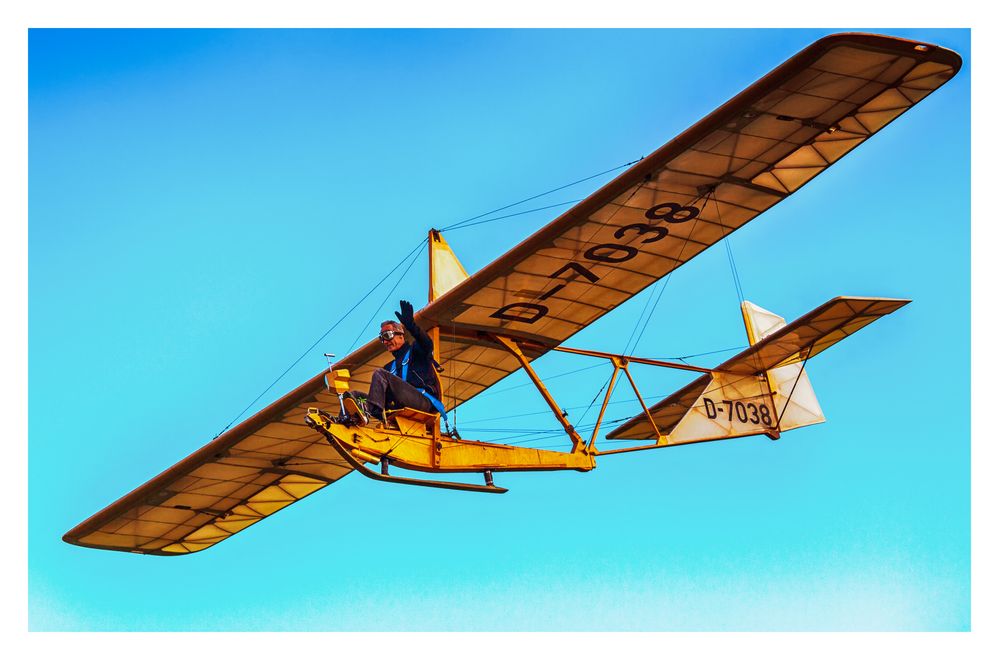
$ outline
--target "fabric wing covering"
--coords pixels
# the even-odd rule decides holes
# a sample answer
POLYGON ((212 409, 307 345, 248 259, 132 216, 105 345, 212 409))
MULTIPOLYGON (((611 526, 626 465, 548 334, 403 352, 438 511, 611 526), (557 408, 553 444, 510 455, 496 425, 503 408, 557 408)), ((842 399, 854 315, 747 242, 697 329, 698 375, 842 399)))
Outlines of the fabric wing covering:
MULTIPOLYGON (((440 327, 443 399, 448 408, 456 407, 519 368, 519 361, 488 337, 492 332, 516 339, 529 360, 541 355, 788 196, 954 76, 961 66, 960 56, 946 49, 888 37, 844 33, 819 40, 476 274, 461 283, 416 315, 423 328, 440 327)), ((204 549, 298 499, 344 476, 349 470, 303 421, 308 405, 338 409, 326 394, 322 373, 64 535, 66 541, 86 546, 158 554, 182 554, 204 549)), ((334 366, 352 370, 352 386, 365 390, 375 369, 387 362, 379 345, 373 340, 334 366)))

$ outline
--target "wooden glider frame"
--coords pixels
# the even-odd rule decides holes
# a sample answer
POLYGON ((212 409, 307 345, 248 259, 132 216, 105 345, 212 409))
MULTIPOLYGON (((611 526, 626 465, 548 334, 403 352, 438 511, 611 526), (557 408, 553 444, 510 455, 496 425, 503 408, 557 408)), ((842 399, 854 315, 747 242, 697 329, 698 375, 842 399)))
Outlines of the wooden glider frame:
MULTIPOLYGON (((487 338, 503 347, 516 357, 571 441, 570 451, 555 451, 453 438, 440 432, 439 415, 407 408, 389 412, 387 425, 379 427, 357 426, 344 415, 334 416, 317 408, 309 408, 305 422, 321 433, 346 462, 364 476, 377 480, 413 485, 488 493, 506 493, 506 489, 494 486, 492 476, 494 472, 571 470, 588 471, 595 468, 595 456, 668 446, 668 437, 660 432, 654 444, 599 452, 596 443, 602 422, 620 374, 624 373, 650 423, 655 427, 655 422, 628 368, 633 363, 711 374, 716 370, 685 364, 596 351, 557 346, 548 348, 560 352, 607 359, 614 368, 599 411, 596 424, 588 441, 580 435, 534 369, 514 338, 490 333, 487 338), (397 476, 389 473, 389 466, 434 473, 483 473, 485 485, 397 476), (380 465, 380 471, 371 470, 365 463, 380 465)), ((342 394, 350 387, 343 374, 332 371, 331 388, 342 394)))
POLYGON ((431 231, 429 304, 415 314, 414 321, 428 333, 447 372, 439 374, 447 409, 453 410, 523 367, 571 441, 567 452, 464 440, 441 430, 439 416, 409 409, 391 411, 385 427, 359 426, 335 407, 351 381, 361 391, 386 360, 383 344, 373 338, 309 380, 66 532, 64 541, 82 546, 146 554, 179 555, 204 550, 355 471, 381 481, 491 493, 505 492, 491 482, 493 471, 593 470, 596 456, 754 435, 777 437, 785 431, 826 421, 802 365, 829 346, 906 304, 905 300, 843 296, 827 302, 788 324, 778 315, 743 301, 749 347, 713 369, 561 346, 575 334, 787 198, 954 77, 962 66, 959 54, 934 45, 879 35, 844 33, 818 39, 470 277, 438 231, 431 231), (613 370, 591 438, 583 439, 530 364, 552 350, 609 360, 613 370), (629 369, 633 363, 699 372, 692 382, 650 407, 640 394, 629 369), (599 451, 595 442, 621 371, 639 398, 640 412, 604 436, 639 444, 599 451), (390 466, 429 473, 482 473, 485 485, 390 475, 390 466))
MULTIPOLYGON (((904 299, 839 297, 826 303, 790 323, 748 302, 742 305, 750 347, 712 369, 681 363, 562 346, 540 347, 529 341, 495 333, 477 332, 476 338, 502 347, 517 360, 562 426, 572 445, 567 452, 464 440, 441 432, 439 415, 408 409, 391 411, 384 426, 359 425, 343 411, 335 417, 316 408, 309 408, 305 423, 321 433, 350 466, 371 478, 407 484, 495 493, 506 492, 491 482, 494 471, 592 470, 597 456, 754 435, 778 439, 782 431, 825 421, 808 384, 799 385, 807 359, 909 302, 904 299), (613 370, 590 439, 585 441, 534 370, 526 354, 544 353, 544 349, 609 360, 613 370), (606 437, 653 442, 606 451, 597 450, 596 443, 609 401, 623 371, 643 411, 606 437), (628 366, 634 363, 701 373, 699 379, 650 407, 641 394, 628 366), (387 473, 390 465, 430 473, 483 473, 486 486, 400 477, 387 473), (797 408, 789 421, 783 424, 789 404, 797 408), (363 463, 381 464, 380 474, 368 469, 363 463), (728 424, 717 411, 727 411, 728 424)), ((327 383, 340 396, 350 389, 348 371, 332 369, 327 383)))
POLYGON ((668 437, 660 431, 628 368, 630 363, 634 363, 710 374, 718 371, 686 364, 638 357, 565 347, 554 347, 555 351, 608 359, 614 368, 587 448, 594 455, 605 455, 668 446, 668 437), (596 443, 605 412, 616 385, 618 377, 621 372, 625 374, 646 418, 656 431, 657 441, 652 444, 613 450, 603 451, 596 450, 596 443))

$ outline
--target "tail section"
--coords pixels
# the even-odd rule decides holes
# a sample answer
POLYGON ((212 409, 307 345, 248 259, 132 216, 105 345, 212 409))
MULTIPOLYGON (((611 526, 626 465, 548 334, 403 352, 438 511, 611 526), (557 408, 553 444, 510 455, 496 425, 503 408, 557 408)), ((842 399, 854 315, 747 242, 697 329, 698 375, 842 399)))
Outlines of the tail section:
POLYGON ((711 374, 705 375, 649 408, 650 415, 638 415, 608 434, 609 439, 655 439, 662 446, 763 434, 776 438, 783 431, 826 421, 804 369, 804 362, 877 319, 895 311, 911 301, 881 298, 837 297, 789 324, 781 317, 748 302, 743 303, 742 309, 750 344, 749 348, 718 366, 711 374))
MULTIPOLYGON (((763 371, 773 402, 774 408, 779 411, 779 430, 783 431, 824 422, 825 418, 809 380, 803 361, 797 364, 790 364, 763 371)), ((786 326, 785 319, 748 301, 743 301, 742 311, 750 346, 755 345, 786 326)))

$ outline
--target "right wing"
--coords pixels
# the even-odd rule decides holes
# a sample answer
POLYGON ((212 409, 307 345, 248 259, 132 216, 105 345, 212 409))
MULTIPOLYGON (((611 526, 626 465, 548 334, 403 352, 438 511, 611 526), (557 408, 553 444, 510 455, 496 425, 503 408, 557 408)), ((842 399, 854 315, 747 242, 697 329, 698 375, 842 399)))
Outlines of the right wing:
POLYGON ((322 392, 322 374, 315 378, 68 531, 62 540, 85 547, 162 555, 181 555, 203 550, 349 474, 352 469, 321 436, 303 423, 309 405, 337 409, 336 397, 322 392))
MULTIPOLYGON (((490 332, 516 339, 534 358, 560 343, 784 199, 951 78, 961 68, 960 56, 946 49, 883 36, 840 33, 817 41, 542 229, 426 307, 418 317, 423 327, 440 327, 442 362, 452 362, 443 377, 445 404, 454 408, 521 366, 502 347, 489 340, 490 332)), ((359 373, 376 365, 353 365, 359 373)))

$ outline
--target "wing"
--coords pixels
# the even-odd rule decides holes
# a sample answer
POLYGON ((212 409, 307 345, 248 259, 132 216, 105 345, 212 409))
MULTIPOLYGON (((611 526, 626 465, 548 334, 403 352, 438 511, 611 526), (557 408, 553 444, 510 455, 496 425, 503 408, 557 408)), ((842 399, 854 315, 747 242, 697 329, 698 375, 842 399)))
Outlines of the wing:
POLYGON ((870 35, 846 34, 829 36, 813 44, 492 263, 424 309, 420 317, 425 325, 441 327, 442 355, 456 361, 453 375, 444 377, 448 406, 461 403, 519 367, 502 348, 482 339, 495 332, 517 339, 532 347, 535 356, 560 343, 790 195, 952 77, 960 69, 961 59, 951 51, 900 39, 870 35))
MULTIPOLYGON (((828 36, 812 45, 479 272, 453 288, 416 316, 422 328, 439 327, 444 404, 453 409, 520 367, 519 361, 489 337, 494 331, 518 340, 529 360, 538 357, 797 190, 808 181, 952 77, 962 65, 957 53, 890 37, 848 34, 828 36)), ((180 554, 204 549, 350 472, 302 420, 309 403, 327 404, 321 374, 66 533, 64 540, 85 546, 158 554, 180 554)), ((354 386, 364 388, 383 360, 380 346, 373 340, 334 366, 351 369, 354 386)))
POLYGON ((189 554, 209 547, 348 474, 352 470, 320 435, 303 423, 308 405, 336 408, 335 397, 325 393, 321 374, 67 532, 63 538, 67 542, 87 547, 162 555, 189 554))

